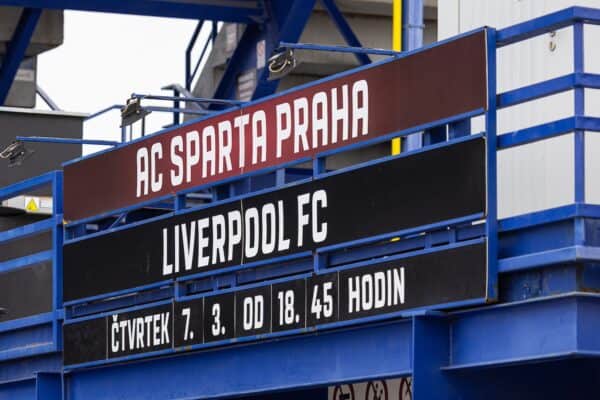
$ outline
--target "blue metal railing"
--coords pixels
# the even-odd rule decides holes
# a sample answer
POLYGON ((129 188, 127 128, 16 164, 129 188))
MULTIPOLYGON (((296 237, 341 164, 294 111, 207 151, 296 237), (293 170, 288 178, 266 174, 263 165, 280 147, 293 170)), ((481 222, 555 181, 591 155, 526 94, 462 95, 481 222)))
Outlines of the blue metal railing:
POLYGON ((205 22, 208 22, 201 19, 198 23, 187 46, 185 56, 185 87, 188 91, 192 91, 192 85, 195 79, 199 69, 208 53, 209 46, 213 46, 218 33, 217 28, 217 21, 208 21, 211 25, 211 31, 209 36, 205 42, 200 53, 200 54, 193 67, 192 66, 192 53, 205 22))
POLYGON ((16 197, 44 187, 51 187, 53 200, 52 209, 52 214, 42 220, 0 232, 0 244, 4 245, 19 240, 25 240, 50 231, 52 239, 50 249, 32 254, 21 255, 16 258, 0 262, 0 272, 4 273, 11 272, 37 264, 50 261, 52 270, 52 298, 51 311, 48 312, 0 322, 0 344, 0 362, 8 360, 59 351, 61 347, 62 305, 62 252, 63 240, 62 211, 63 177, 61 171, 53 171, 37 177, 20 182, 4 188, 0 189, 0 201, 16 197))

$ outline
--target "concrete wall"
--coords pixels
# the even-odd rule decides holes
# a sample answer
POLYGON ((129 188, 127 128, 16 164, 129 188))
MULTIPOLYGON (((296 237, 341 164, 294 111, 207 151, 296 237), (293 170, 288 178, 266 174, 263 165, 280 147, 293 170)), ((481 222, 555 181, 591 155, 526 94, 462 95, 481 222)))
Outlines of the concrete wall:
MULTIPOLYGON (((64 22, 63 11, 59 10, 44 10, 37 25, 30 43, 26 52, 26 56, 36 55, 42 52, 61 45, 63 42, 64 28, 63 30, 64 22)), ((0 6, 0 56, 6 52, 6 45, 11 39, 22 12, 22 8, 14 7, 0 6)))
MULTIPOLYGON (((8 106, 33 108, 35 106, 37 74, 37 54, 38 54, 63 44, 64 24, 63 10, 44 10, 39 20, 26 52, 26 58, 21 64, 4 105, 8 106)), ((22 8, 0 6, 0 64, 5 54, 7 45, 12 38, 22 12, 22 8)))

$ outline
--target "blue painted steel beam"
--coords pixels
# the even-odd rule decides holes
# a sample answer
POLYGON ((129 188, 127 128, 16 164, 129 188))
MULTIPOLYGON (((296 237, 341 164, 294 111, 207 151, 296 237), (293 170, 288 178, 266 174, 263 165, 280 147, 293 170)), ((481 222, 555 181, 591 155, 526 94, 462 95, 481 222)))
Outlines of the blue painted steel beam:
MULTIPOLYGON (((20 360, 4 362, 0 362, 0 386, 7 382, 12 382, 22 380, 30 380, 35 378, 37 372, 41 371, 52 372, 60 372, 62 368, 62 358, 61 354, 47 354, 45 355, 41 355, 25 360, 20 360)), ((8 397, 8 399, 13 399, 12 397, 8 397)))
POLYGON ((41 14, 41 9, 37 8, 25 8, 22 13, 11 39, 7 46, 0 70, 0 105, 4 104, 18 69, 24 57, 27 48, 41 14))
POLYGON ((420 398, 439 398, 425 395, 440 390, 448 395, 451 387, 456 388, 456 371, 472 370, 502 365, 522 365, 537 362, 569 358, 600 357, 600 343, 597 338, 600 321, 597 317, 600 307, 599 295, 582 293, 551 297, 433 316, 420 316, 379 325, 369 325, 336 331, 183 355, 102 367, 91 370, 71 371, 65 375, 66 388, 70 399, 151 398, 216 398, 308 387, 405 375, 415 373, 416 379, 423 379, 420 398))
POLYGON ((352 329, 300 336, 292 339, 267 341, 259 344, 241 345, 217 350, 163 358, 147 361, 72 372, 65 374, 65 388, 71 400, 127 398, 131 400, 140 399, 186 398, 203 399, 312 387, 347 381, 364 380, 409 374, 411 369, 411 348, 412 332, 410 319, 386 324, 365 326, 352 329))
POLYGON ((453 316, 451 357, 452 363, 445 369, 464 369, 532 362, 561 357, 583 355, 593 353, 600 355, 600 341, 596 340, 581 341, 582 337, 591 338, 600 323, 596 315, 600 310, 600 298, 596 295, 581 294, 564 296, 489 307, 475 311, 460 312, 453 316))
POLYGON ((38 400, 62 400, 62 375, 59 373, 50 373, 44 372, 37 374, 36 385, 36 395, 38 400))
POLYGON ((25 380, 21 380, 3 383, 4 384, 0 384, 0 399, 36 399, 36 383, 34 379, 27 379, 25 380))
POLYGON ((412 399, 444 399, 451 400, 460 398, 453 391, 449 377, 441 369, 448 366, 450 362, 450 348, 451 344, 449 323, 448 319, 440 316, 423 316, 413 317, 413 350, 412 399))
POLYGON ((27 7, 43 9, 62 9, 138 15, 190 19, 196 20, 200 19, 252 24, 261 21, 263 17, 263 9, 259 6, 257 1, 246 1, 222 0, 218 2, 207 0, 192 1, 164 0, 130 0, 126 1, 118 0, 0 0, 0 5, 27 7))
MULTIPOLYGON (((363 47, 360 41, 353 31, 350 25, 337 6, 334 0, 321 0, 331 18, 349 46, 356 47, 363 47)), ((357 60, 363 65, 371 63, 371 59, 367 54, 355 53, 357 60)))

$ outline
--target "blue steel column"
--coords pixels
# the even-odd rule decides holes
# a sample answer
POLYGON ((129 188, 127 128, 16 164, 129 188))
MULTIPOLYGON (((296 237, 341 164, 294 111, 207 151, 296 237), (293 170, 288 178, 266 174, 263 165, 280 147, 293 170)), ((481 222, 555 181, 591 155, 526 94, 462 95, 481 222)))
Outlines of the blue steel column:
MULTIPOLYGON (((423 32, 424 28, 423 7, 423 0, 404 0, 404 7, 403 14, 404 18, 403 27, 403 35, 404 41, 403 46, 403 50, 409 51, 419 48, 423 46, 423 32)), ((423 147, 422 136, 421 132, 406 136, 404 150, 408 151, 417 149, 423 147)))
POLYGON ((18 69, 24 57, 27 48, 41 14, 41 9, 24 8, 11 40, 8 44, 5 56, 0 67, 0 105, 4 104, 18 69))

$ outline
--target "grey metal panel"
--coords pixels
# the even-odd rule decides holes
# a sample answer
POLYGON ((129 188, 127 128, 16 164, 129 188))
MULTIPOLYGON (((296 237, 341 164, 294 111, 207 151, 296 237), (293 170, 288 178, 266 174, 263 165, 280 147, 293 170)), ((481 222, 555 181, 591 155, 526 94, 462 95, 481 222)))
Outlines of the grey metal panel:
MULTIPOLYGON (((31 110, 19 111, 0 107, 0 148, 4 148, 14 140, 16 136, 43 136, 73 138, 82 138, 83 128, 83 114, 71 114, 60 112, 38 112, 31 110)), ((81 146, 43 143, 26 143, 27 147, 36 152, 20 166, 9 168, 6 160, 0 160, 0 187, 4 186, 54 170, 61 169, 61 163, 81 156, 81 146)), ((50 194, 49 188, 36 193, 50 194)))
MULTIPOLYGON (((37 78, 37 57, 31 57, 23 60, 17 72, 14 80, 4 104, 5 106, 14 107, 24 107, 31 108, 35 107, 37 78)), ((2 55, 0 55, 0 64, 2 59, 2 55)))

